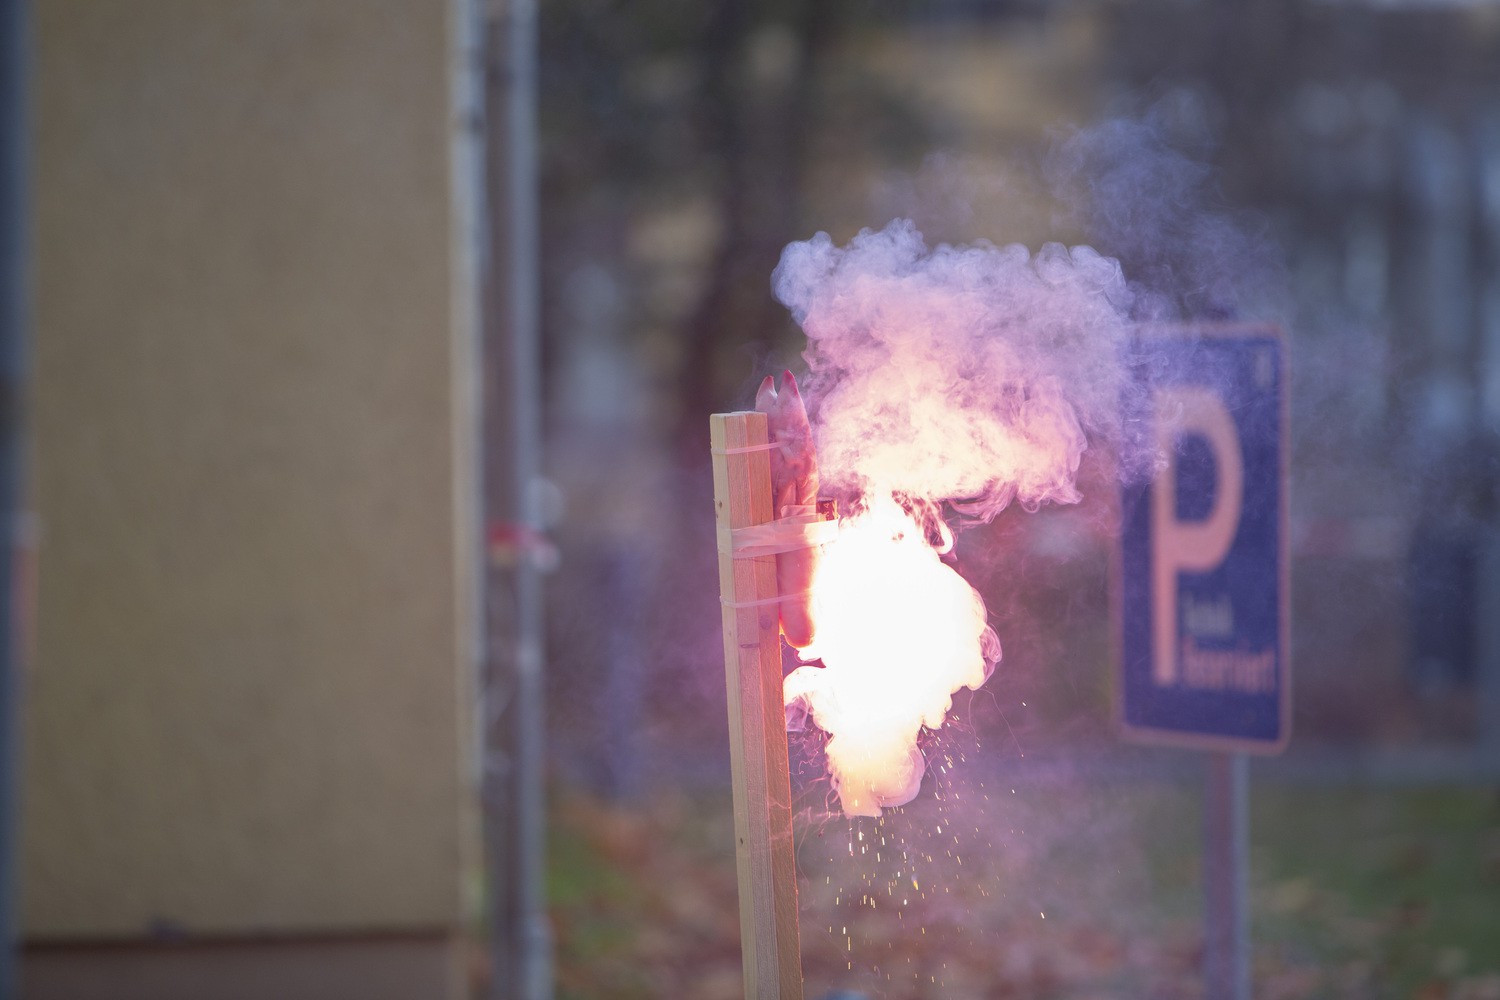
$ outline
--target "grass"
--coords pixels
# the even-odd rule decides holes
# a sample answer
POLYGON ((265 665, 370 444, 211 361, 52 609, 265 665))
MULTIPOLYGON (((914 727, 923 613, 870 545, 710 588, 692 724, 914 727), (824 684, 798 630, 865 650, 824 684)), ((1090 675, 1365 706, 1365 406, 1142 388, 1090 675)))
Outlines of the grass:
MULTIPOLYGON (((810 999, 841 987, 876 997, 1198 997, 1200 817, 1196 787, 1144 782, 982 787, 962 770, 906 808, 858 823, 804 811, 798 825, 803 960, 810 999)), ((1472 789, 1334 789, 1257 785, 1252 792, 1252 889, 1255 995, 1261 998, 1345 997, 1500 1000, 1500 801, 1493 791, 1472 789)), ((549 887, 558 930, 560 998, 739 997, 740 989, 732 833, 727 795, 661 800, 634 812, 572 798, 555 810, 549 887)))
POLYGON ((1252 823, 1256 935, 1261 950, 1293 956, 1325 968, 1338 968, 1349 983, 1368 979, 1372 996, 1442 995, 1468 980, 1497 976, 1483 987, 1500 998, 1500 865, 1500 799, 1493 790, 1443 788, 1406 790, 1269 788, 1257 793, 1252 823))

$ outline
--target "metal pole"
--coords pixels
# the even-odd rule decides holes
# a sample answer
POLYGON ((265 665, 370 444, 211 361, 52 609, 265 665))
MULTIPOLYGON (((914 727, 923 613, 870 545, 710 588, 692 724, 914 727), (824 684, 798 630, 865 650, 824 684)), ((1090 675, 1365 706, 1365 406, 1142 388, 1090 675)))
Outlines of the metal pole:
POLYGON ((1210 1000, 1250 1000, 1246 890, 1248 863, 1248 761, 1242 753, 1210 753, 1207 760, 1204 808, 1204 863, 1205 941, 1203 967, 1205 999, 1210 1000))
MULTIPOLYGON (((1500 621, 1495 614, 1479 613, 1476 625, 1477 631, 1475 677, 1477 688, 1477 706, 1478 728, 1475 751, 1478 756, 1480 773, 1494 775, 1500 772, 1500 621)), ((1500 525, 1486 524, 1480 527, 1477 549, 1478 562, 1476 607, 1482 609, 1500 607, 1500 525)))
POLYGON ((541 577, 534 543, 544 528, 538 505, 541 440, 537 184, 536 85, 537 8, 534 0, 504 0, 491 7, 487 29, 487 105, 492 113, 486 144, 492 244, 486 328, 486 432, 484 448, 487 523, 502 526, 515 542, 512 560, 488 563, 486 609, 490 625, 485 672, 485 819, 491 918, 492 996, 500 1000, 548 1000, 552 995, 551 944, 544 899, 545 798, 543 784, 545 738, 544 655, 541 577))
POLYGON ((24 623, 16 619, 25 612, 18 600, 18 543, 23 521, 21 509, 25 442, 23 434, 23 402, 27 368, 28 268, 27 153, 28 149, 27 80, 29 68, 29 10, 24 0, 0 0, 0 535, 4 548, 0 555, 0 999, 9 1000, 17 995, 17 852, 21 741, 20 737, 24 623))
MULTIPOLYGON (((1477 616, 1475 677, 1478 699, 1477 751, 1481 770, 1492 775, 1500 768, 1500 619, 1481 611, 1477 616)), ((1500 449, 1500 319, 1484 309, 1477 369, 1481 403, 1480 426, 1481 441, 1488 449, 1500 449)), ((1486 184, 1483 202, 1474 216, 1484 221, 1480 279, 1476 284, 1480 296, 1500 295, 1500 186, 1486 184)), ((1476 609, 1500 607, 1500 514, 1492 509, 1479 527, 1476 609)), ((1500 116, 1491 116, 1487 127, 1479 132, 1477 173, 1481 176, 1500 176, 1500 116)), ((1490 490, 1500 489, 1500 474, 1493 463, 1480 462, 1478 468, 1489 469, 1480 485, 1490 490)), ((1490 458, 1496 458, 1495 450, 1488 451, 1490 458)))

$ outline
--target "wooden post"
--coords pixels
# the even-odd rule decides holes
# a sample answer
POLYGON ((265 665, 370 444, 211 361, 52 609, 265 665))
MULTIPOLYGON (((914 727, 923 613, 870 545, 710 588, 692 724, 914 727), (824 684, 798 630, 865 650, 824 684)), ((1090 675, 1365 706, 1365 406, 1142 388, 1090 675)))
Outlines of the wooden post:
POLYGON ((798 926, 797 895, 777 605, 773 602, 735 607, 777 597, 775 556, 735 559, 732 550, 732 530, 770 521, 773 517, 766 416, 755 411, 712 415, 711 438, 719 562, 728 705, 745 995, 748 1000, 803 1000, 798 926))

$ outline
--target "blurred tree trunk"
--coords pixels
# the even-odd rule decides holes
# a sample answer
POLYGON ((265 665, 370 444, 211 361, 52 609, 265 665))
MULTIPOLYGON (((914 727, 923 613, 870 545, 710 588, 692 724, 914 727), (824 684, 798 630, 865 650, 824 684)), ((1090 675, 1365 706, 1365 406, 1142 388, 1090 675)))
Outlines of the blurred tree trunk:
POLYGON ((744 0, 720 0, 707 24, 700 54, 707 120, 703 124, 707 146, 719 159, 717 201, 722 233, 699 298, 683 323, 684 362, 680 371, 677 434, 683 465, 703 462, 705 420, 708 414, 730 408, 741 383, 753 381, 756 371, 734 364, 748 347, 766 354, 785 313, 770 291, 770 278, 784 243, 800 235, 802 170, 817 112, 817 72, 835 35, 838 13, 837 3, 803 0, 796 8, 796 22, 786 27, 795 34, 795 56, 786 80, 758 79, 748 51, 758 30, 747 20, 744 0))

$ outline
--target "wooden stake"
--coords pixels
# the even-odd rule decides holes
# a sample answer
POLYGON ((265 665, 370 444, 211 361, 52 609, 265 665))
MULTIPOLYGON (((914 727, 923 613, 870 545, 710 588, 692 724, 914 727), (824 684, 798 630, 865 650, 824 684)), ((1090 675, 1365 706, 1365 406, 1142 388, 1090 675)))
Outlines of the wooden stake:
POLYGON ((732 553, 732 529, 768 522, 773 518, 769 454, 766 450, 735 451, 767 443, 767 416, 756 411, 712 415, 711 437, 721 592, 725 604, 722 615, 727 686, 745 996, 749 1000, 803 1000, 798 926, 797 893, 777 605, 771 602, 742 608, 731 605, 777 597, 775 556, 735 559, 732 553))

